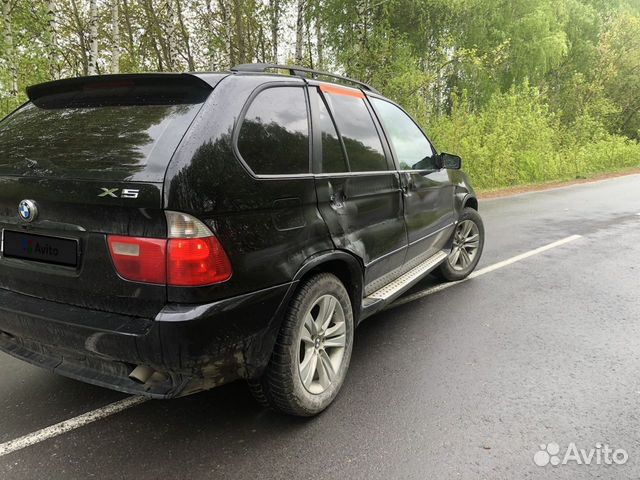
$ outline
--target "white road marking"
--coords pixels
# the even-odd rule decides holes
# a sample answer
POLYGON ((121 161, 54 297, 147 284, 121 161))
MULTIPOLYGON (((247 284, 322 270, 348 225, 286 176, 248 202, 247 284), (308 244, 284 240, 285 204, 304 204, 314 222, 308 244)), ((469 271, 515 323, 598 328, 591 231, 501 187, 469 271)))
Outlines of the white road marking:
MULTIPOLYGON (((0 445, 0 457, 39 443, 79 428, 130 408, 146 402, 148 398, 137 396, 132 396, 57 424, 9 441, 0 445)), ((488 273, 581 238, 581 235, 573 235, 568 237, 488 266, 474 272, 465 280, 440 284, 420 292, 404 297, 393 303, 388 308, 392 308, 415 300, 440 291, 468 280, 488 273)))
POLYGON ((0 457, 55 437, 84 426, 145 402, 149 399, 148 398, 137 396, 132 396, 70 419, 29 434, 19 438, 0 444, 0 457))
POLYGON ((391 308, 402 305, 438 292, 464 282, 470 279, 475 278, 502 268, 525 259, 576 240, 583 237, 579 235, 573 235, 543 246, 515 256, 488 266, 474 272, 464 280, 453 282, 442 283, 435 286, 407 296, 401 297, 386 308, 391 308))

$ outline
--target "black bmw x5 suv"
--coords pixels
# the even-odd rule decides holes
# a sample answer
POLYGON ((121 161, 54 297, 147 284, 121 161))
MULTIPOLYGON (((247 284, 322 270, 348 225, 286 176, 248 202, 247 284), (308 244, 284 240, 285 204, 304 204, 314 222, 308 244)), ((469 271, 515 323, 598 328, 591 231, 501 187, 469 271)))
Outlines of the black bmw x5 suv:
POLYGON ((292 67, 252 64, 225 73, 112 75, 61 80, 29 87, 29 101, 0 122, 0 227, 3 235, 0 262, 0 349, 16 357, 73 378, 125 392, 159 398, 182 396, 243 378, 261 403, 291 414, 309 416, 324 410, 338 394, 350 363, 355 327, 432 271, 447 280, 461 280, 475 268, 483 248, 484 232, 476 198, 457 156, 437 152, 417 124, 402 109, 365 84, 334 75, 292 67))

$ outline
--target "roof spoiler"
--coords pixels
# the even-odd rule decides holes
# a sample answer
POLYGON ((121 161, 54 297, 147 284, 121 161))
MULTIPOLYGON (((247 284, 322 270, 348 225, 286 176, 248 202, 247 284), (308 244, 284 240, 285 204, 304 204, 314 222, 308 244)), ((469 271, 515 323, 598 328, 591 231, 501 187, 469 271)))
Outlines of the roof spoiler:
POLYGON ((142 74, 128 74, 102 75, 72 78, 47 82, 27 87, 26 91, 29 99, 39 107, 50 108, 109 105, 181 104, 188 103, 198 103, 206 98, 214 87, 204 80, 194 75, 179 73, 144 73, 142 74))

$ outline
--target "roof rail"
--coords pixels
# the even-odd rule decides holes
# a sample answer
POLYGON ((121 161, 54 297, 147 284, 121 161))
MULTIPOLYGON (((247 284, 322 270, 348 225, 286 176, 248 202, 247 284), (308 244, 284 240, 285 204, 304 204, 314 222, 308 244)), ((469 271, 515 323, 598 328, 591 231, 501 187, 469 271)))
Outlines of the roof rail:
POLYGON ((312 78, 317 79, 318 76, 327 77, 355 84, 364 89, 375 93, 379 93, 376 89, 365 83, 343 76, 331 73, 293 65, 287 65, 264 63, 252 63, 248 64, 240 64, 232 67, 230 71, 237 72, 264 72, 267 70, 284 70, 288 71, 290 75, 306 78, 308 73, 312 78))

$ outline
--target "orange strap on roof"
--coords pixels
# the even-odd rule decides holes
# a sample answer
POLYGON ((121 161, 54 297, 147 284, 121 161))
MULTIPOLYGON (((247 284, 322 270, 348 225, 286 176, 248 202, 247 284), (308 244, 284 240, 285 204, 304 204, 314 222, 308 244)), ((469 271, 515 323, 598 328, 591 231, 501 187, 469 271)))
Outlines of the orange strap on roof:
POLYGON ((320 84, 320 89, 322 92, 331 94, 349 96, 357 98, 364 99, 364 94, 359 90, 350 89, 342 88, 337 86, 325 84, 320 84))

